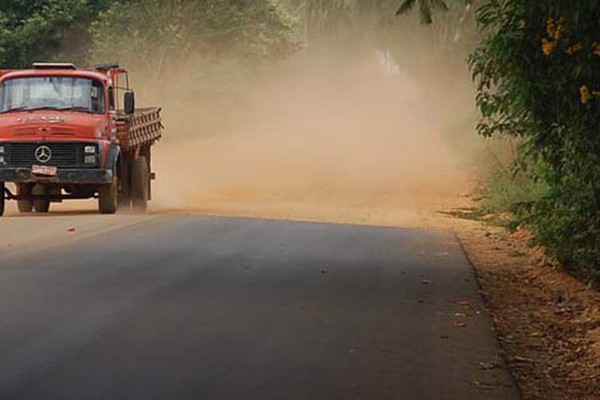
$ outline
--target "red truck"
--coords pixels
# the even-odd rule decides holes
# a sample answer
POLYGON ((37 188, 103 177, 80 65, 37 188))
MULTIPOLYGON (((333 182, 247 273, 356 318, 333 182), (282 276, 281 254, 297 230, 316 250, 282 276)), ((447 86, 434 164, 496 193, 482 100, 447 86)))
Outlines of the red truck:
POLYGON ((4 214, 6 200, 17 200, 19 212, 48 212, 51 203, 72 199, 97 198, 99 213, 114 214, 118 208, 144 212, 151 197, 151 182, 154 178, 151 168, 151 146, 161 138, 163 127, 159 107, 136 109, 134 93, 129 86, 128 72, 117 64, 105 64, 82 70, 72 64, 38 63, 28 70, 0 70, 0 216, 4 214), (15 184, 12 192, 7 183, 15 184))

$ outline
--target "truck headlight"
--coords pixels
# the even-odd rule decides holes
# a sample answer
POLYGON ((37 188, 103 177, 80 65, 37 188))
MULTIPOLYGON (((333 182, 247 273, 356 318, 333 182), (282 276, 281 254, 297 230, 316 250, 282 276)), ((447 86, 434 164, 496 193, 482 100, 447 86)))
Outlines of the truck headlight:
POLYGON ((0 164, 5 164, 5 158, 3 154, 0 154, 0 164))
POLYGON ((96 146, 88 145, 84 147, 84 153, 89 154, 95 154, 96 152, 96 146))
POLYGON ((5 150, 4 145, 0 145, 0 154, 3 154, 1 155, 5 154, 5 150))
POLYGON ((95 164, 96 162, 96 156, 94 155, 88 155, 84 156, 84 163, 87 164, 95 164))

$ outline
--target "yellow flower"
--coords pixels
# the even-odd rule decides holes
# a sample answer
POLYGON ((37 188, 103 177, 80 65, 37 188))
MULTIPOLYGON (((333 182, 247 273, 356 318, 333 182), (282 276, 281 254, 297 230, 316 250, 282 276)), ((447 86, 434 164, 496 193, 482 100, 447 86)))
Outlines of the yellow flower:
POLYGON ((550 41, 544 38, 543 37, 541 41, 542 43, 542 51, 546 56, 550 56, 554 50, 556 46, 556 43, 552 41, 550 41))
POLYGON ((567 48, 565 52, 569 55, 572 55, 582 50, 583 49, 583 45, 581 43, 577 43, 577 44, 571 46, 567 48))
POLYGON ((555 27, 553 18, 549 18, 546 22, 546 30, 548 35, 552 37, 554 35, 555 27))
POLYGON ((565 21, 563 17, 562 17, 558 20, 557 25, 553 36, 556 41, 560 40, 562 38, 564 31, 564 21, 565 21))
POLYGON ((600 98, 600 90, 593 90, 592 93, 593 96, 596 97, 600 98))
POLYGON ((562 16, 556 21, 552 18, 547 19, 546 24, 546 31, 548 35, 552 39, 556 41, 560 40, 564 33, 564 24, 565 20, 562 16))
POLYGON ((593 45, 593 54, 600 56, 600 42, 595 42, 593 45))
POLYGON ((592 96, 589 89, 586 85, 582 85, 579 89, 580 93, 580 97, 581 103, 585 104, 590 100, 592 96))

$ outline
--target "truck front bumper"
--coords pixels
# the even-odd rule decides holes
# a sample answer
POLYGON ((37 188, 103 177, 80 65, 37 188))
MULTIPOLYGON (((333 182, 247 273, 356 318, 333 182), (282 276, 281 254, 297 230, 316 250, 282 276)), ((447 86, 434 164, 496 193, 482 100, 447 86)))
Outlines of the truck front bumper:
POLYGON ((62 169, 59 167, 55 176, 49 176, 32 174, 31 168, 19 167, 4 167, 0 166, 0 182, 38 183, 76 184, 95 184, 112 183, 114 176, 114 171, 111 169, 62 169))

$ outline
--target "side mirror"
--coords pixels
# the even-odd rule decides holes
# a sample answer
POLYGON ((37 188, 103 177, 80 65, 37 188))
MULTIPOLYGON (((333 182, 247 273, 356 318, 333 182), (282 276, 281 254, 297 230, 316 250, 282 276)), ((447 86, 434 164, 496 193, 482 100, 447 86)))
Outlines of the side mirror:
POLYGON ((124 110, 127 115, 129 115, 134 114, 135 110, 135 96, 133 91, 129 91, 124 93, 124 110))

